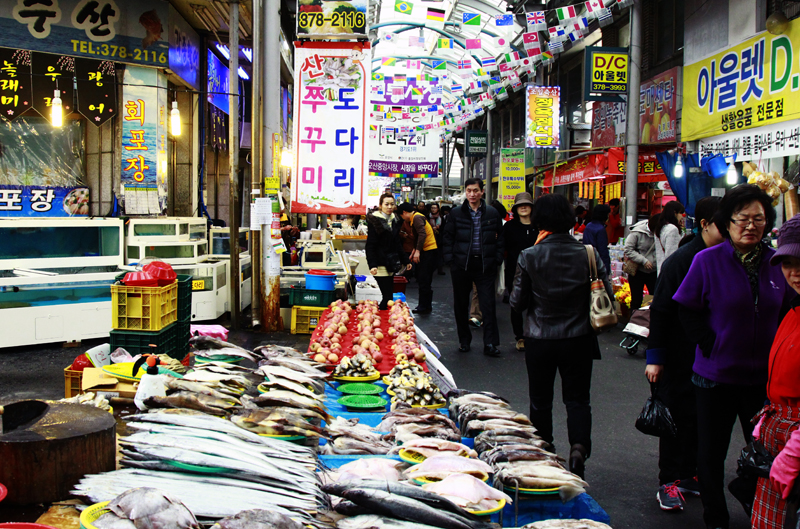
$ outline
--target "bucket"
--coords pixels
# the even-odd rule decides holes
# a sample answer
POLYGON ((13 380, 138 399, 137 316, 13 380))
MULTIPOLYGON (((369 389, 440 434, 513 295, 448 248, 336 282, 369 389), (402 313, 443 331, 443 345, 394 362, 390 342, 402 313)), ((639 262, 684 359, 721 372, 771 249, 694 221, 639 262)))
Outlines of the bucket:
POLYGON ((366 275, 355 275, 355 278, 357 282, 362 282, 366 281, 367 277, 366 275))
POLYGON ((395 293, 404 293, 408 282, 407 278, 403 276, 394 276, 393 291, 395 293))
POLYGON ((313 270, 305 274, 306 286, 306 290, 335 290, 336 278, 336 273, 325 270, 313 270))
MULTIPOLYGON (((716 155, 704 157, 701 161, 701 169, 706 172, 714 178, 720 178, 726 176, 728 168, 728 163, 726 163, 725 158, 722 154, 716 154, 716 155)), ((734 156, 734 162, 735 160, 735 154, 734 156)))

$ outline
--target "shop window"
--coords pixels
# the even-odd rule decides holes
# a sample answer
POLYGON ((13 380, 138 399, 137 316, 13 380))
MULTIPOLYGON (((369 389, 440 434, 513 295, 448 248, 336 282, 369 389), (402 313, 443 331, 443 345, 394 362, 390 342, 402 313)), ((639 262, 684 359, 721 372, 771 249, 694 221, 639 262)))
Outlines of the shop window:
POLYGON ((800 3, 792 2, 786 2, 779 0, 769 0, 767 3, 767 11, 766 16, 768 17, 776 11, 783 11, 784 15, 790 20, 800 17, 800 3))
POLYGON ((656 30, 655 40, 656 54, 656 61, 660 63, 670 58, 683 48, 684 42, 684 4, 683 0, 658 0, 656 8, 656 22, 655 26, 656 30))
POLYGON ((86 183, 84 168, 84 126, 82 120, 65 119, 62 127, 55 128, 43 117, 23 115, 12 121, 0 120, 0 185, 64 187, 72 187, 86 183))

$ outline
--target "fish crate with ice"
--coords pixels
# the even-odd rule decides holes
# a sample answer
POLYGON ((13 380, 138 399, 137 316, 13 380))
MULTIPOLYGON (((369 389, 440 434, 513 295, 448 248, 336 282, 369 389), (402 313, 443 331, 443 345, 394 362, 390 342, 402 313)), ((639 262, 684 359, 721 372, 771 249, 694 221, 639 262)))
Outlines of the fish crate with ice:
POLYGON ((633 311, 629 321, 623 330, 625 337, 620 343, 620 347, 624 349, 632 356, 637 354, 639 346, 643 340, 647 340, 649 336, 650 314, 650 307, 648 306, 633 311))

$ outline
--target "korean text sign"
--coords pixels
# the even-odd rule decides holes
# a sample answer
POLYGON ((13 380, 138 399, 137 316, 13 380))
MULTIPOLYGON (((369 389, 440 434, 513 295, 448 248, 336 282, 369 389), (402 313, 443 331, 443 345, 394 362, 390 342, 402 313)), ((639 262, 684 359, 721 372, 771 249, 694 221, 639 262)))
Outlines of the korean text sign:
POLYGON ((525 162, 524 149, 520 148, 502 148, 501 153, 500 166, 499 199, 505 208, 510 211, 513 205, 516 194, 521 193, 525 191, 525 162))
POLYGON ((168 31, 169 27, 169 3, 161 0, 6 0, 0 8, 0 46, 82 57, 167 68, 169 59, 168 31))
POLYGON ((800 54, 800 22, 793 20, 783 34, 775 35, 765 32, 705 59, 684 67, 682 123, 682 140, 687 141, 780 122, 797 118, 800 108, 797 92, 800 87, 800 63, 796 54, 800 54))
POLYGON ((357 43, 339 44, 330 42, 310 42, 297 45, 295 56, 296 81, 295 85, 293 135, 295 139, 296 173, 292 188, 292 213, 345 214, 363 214, 366 209, 366 188, 364 180, 368 164, 367 88, 369 84, 371 55, 369 43, 357 43))
POLYGON ((587 155, 570 161, 558 166, 554 175, 552 170, 546 171, 541 186, 547 187, 572 184, 590 179, 603 174, 603 156, 597 155, 587 155))
POLYGON ((590 81, 589 93, 623 94, 627 92, 628 80, 628 54, 625 48, 586 47, 587 65, 590 70, 590 81))
POLYGON ((0 186, 0 217, 54 217, 87 216, 89 212, 89 188, 83 187, 8 186, 0 186))
MULTIPOLYGON (((641 183, 665 181, 666 177, 656 157, 655 153, 650 152, 648 153, 640 153, 638 163, 638 181, 641 183)), ((626 171, 626 155, 624 149, 616 147, 608 150, 608 164, 607 175, 625 175, 626 171)))
POLYGON ((526 148, 558 148, 560 136, 559 130, 560 112, 560 88, 526 85, 526 148))
POLYGON ((429 131, 414 133, 407 135, 398 135, 393 128, 378 126, 378 130, 369 132, 370 159, 369 172, 384 176, 403 176, 432 177, 438 175, 439 167, 440 143, 439 139, 440 135, 438 131, 429 131))

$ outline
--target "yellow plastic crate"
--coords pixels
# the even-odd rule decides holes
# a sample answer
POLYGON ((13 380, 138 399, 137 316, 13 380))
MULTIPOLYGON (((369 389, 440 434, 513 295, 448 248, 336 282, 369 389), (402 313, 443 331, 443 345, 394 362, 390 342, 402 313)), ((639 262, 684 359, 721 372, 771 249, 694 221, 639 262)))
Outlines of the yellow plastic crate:
POLYGON ((320 322, 321 315, 325 311, 327 307, 292 306, 291 334, 311 334, 320 322))
POLYGON ((118 330, 159 331, 177 320, 177 302, 178 282, 162 287, 146 287, 128 286, 116 284, 111 285, 112 303, 112 328, 118 330))
POLYGON ((83 372, 70 369, 71 365, 64 369, 65 385, 65 398, 71 398, 81 393, 82 389, 81 385, 82 383, 82 376, 83 372))

